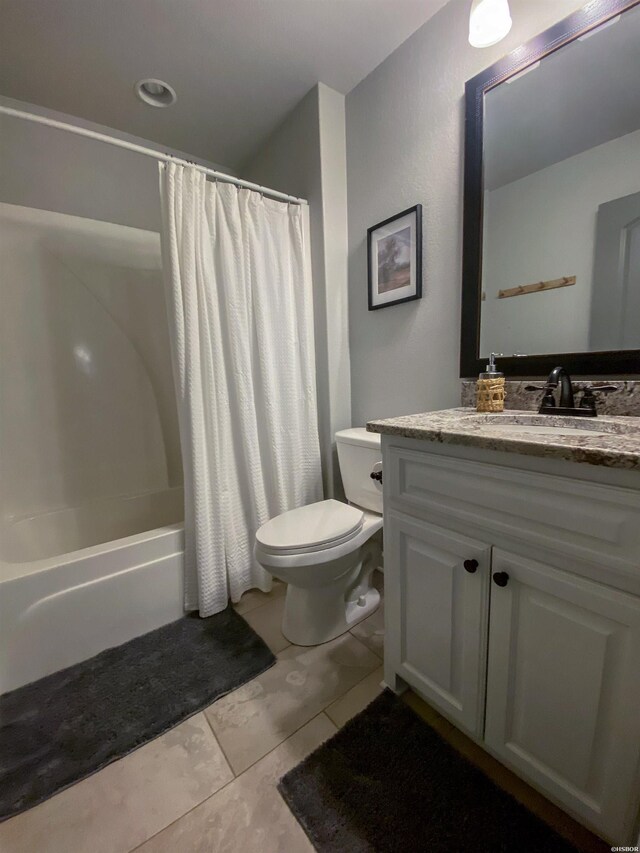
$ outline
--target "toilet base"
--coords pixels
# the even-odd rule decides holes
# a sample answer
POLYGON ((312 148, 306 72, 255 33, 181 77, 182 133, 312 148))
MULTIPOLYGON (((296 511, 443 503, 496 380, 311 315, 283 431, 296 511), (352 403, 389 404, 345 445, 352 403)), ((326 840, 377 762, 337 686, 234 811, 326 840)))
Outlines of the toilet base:
POLYGON ((334 587, 306 589, 290 585, 287 590, 282 629, 283 635, 293 644, 303 646, 313 646, 328 642, 340 636, 372 614, 380 605, 380 593, 372 586, 355 600, 345 601, 344 597, 336 595, 334 587), (318 613, 322 613, 322 618, 318 621, 318 613))

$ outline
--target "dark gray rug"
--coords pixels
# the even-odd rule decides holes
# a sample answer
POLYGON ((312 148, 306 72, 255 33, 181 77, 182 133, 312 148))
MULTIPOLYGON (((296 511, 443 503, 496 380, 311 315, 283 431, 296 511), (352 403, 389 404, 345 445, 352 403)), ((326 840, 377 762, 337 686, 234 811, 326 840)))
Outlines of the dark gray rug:
POLYGON ((385 691, 366 709, 283 778, 278 785, 281 794, 319 853, 458 853, 575 853, 576 849, 495 784, 454 749, 390 691, 385 691))
POLYGON ((272 666, 276 658, 245 621, 229 606, 225 611, 203 620, 194 614, 101 653, 95 657, 0 696, 0 821, 22 812, 139 747, 272 666))

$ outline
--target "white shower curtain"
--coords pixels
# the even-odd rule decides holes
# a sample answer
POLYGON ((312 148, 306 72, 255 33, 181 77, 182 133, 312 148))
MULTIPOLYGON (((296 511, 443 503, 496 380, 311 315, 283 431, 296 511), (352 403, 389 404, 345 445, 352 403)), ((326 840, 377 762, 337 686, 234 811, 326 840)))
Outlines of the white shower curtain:
POLYGON ((172 163, 160 165, 163 257, 185 479, 185 608, 207 616, 226 608, 229 598, 236 602, 249 587, 269 591, 272 579, 253 559, 254 531, 271 516, 322 498, 317 418, 312 302, 307 215, 301 206, 277 202, 231 184, 208 182, 198 169, 172 163))

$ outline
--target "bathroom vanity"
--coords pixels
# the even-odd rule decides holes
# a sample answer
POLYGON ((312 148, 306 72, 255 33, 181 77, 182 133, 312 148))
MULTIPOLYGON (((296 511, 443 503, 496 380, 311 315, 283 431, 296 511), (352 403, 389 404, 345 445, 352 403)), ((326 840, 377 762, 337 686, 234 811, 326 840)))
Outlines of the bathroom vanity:
POLYGON ((384 485, 385 587, 385 682, 397 692, 407 685, 513 771, 611 843, 619 845, 637 840, 640 793, 640 418, 563 419, 518 412, 481 416, 471 409, 458 409, 371 422, 367 429, 382 434, 384 485))

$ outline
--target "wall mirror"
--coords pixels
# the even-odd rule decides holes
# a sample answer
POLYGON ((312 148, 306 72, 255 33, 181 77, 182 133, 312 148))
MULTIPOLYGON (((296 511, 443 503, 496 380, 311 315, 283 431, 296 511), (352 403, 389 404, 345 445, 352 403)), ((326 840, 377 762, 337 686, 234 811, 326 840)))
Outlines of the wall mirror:
POLYGON ((476 376, 491 351, 502 352, 501 367, 510 376, 543 375, 559 363, 575 374, 602 375, 640 373, 640 1, 595 0, 469 81, 466 88, 465 186, 461 376, 476 376))

